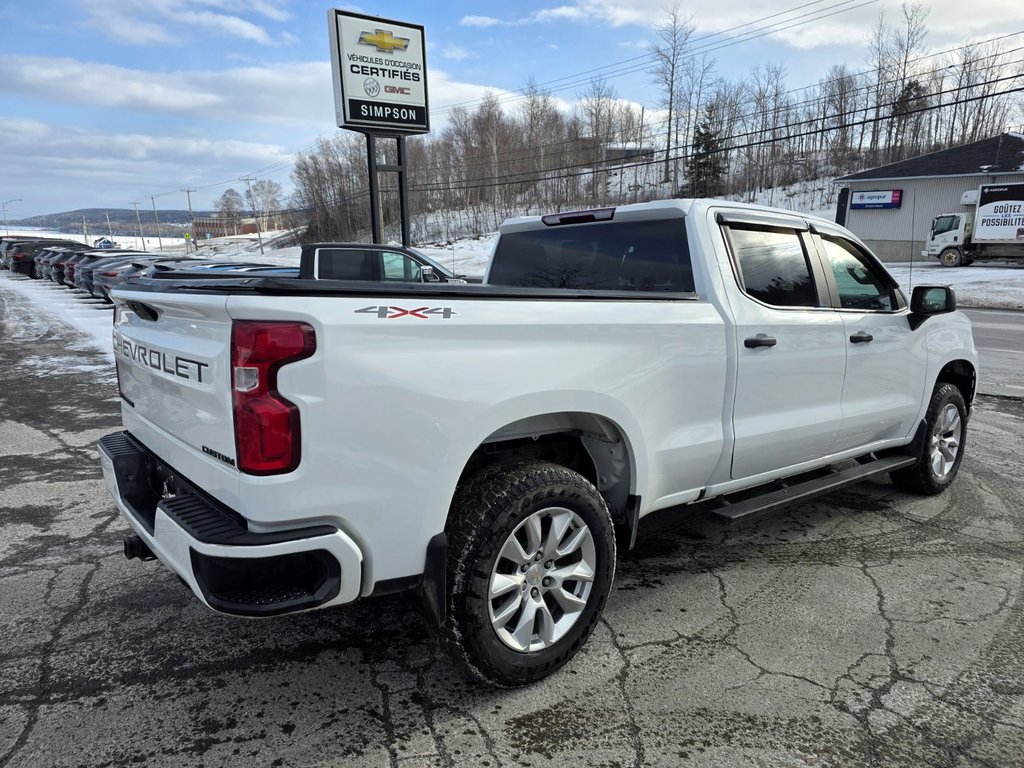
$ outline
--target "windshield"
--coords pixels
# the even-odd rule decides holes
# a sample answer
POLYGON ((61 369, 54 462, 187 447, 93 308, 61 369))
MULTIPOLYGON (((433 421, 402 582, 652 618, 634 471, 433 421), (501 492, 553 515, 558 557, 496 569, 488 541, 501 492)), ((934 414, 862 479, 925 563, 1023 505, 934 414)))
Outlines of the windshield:
POLYGON ((961 217, 957 215, 944 215, 935 218, 932 229, 932 235, 938 235, 946 232, 958 230, 960 225, 960 221, 961 217))

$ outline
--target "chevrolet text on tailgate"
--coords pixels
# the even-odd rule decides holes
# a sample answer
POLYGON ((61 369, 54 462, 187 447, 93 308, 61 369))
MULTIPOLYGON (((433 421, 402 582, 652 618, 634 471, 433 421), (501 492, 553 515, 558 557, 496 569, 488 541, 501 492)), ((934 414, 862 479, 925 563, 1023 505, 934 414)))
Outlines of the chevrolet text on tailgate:
POLYGON ((618 549, 632 547, 641 517, 668 506, 737 520, 886 472, 901 490, 939 494, 954 480, 962 457, 978 368, 971 328, 947 286, 917 286, 909 300, 862 242, 834 223, 790 212, 710 200, 675 200, 506 221, 483 284, 254 276, 203 278, 172 272, 134 280, 115 293, 114 342, 124 429, 99 441, 106 485, 134 533, 124 541, 127 556, 163 560, 209 608, 228 614, 261 617, 339 605, 372 595, 417 589, 449 649, 475 673, 496 684, 517 685, 541 679, 572 659, 592 631, 610 594, 618 549))

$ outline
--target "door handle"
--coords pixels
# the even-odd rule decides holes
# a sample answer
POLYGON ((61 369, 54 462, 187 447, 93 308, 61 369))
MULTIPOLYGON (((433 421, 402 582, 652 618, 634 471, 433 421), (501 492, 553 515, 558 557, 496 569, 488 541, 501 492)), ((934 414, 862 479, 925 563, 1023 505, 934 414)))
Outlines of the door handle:
POLYGON ((761 333, 756 336, 747 338, 744 341, 744 347, 752 349, 762 347, 774 347, 778 341, 774 338, 761 333))
POLYGON ((861 331, 857 333, 850 336, 850 342, 855 344, 860 343, 867 343, 873 341, 873 336, 865 331, 861 331))

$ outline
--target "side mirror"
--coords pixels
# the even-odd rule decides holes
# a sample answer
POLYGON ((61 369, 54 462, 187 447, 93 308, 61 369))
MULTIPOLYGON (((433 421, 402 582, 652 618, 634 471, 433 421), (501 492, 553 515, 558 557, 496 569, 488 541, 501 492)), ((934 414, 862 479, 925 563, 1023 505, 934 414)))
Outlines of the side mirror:
POLYGON ((909 317, 911 329, 915 330, 930 316, 952 312, 956 310, 956 298, 954 290, 948 286, 916 286, 913 290, 911 300, 909 317))
POLYGON ((439 279, 435 272, 433 267, 428 265, 421 265, 420 270, 420 278, 422 282, 434 282, 439 281, 439 279))

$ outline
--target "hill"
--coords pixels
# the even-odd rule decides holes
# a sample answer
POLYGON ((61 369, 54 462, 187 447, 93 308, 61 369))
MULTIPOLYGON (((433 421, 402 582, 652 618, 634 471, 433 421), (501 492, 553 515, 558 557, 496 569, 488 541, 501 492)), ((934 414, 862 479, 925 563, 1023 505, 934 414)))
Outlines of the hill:
MULTIPOLYGON (((96 234, 107 234, 109 216, 109 224, 114 234, 137 234, 140 220, 145 233, 154 232, 156 225, 152 209, 140 208, 137 220, 135 209, 91 208, 42 215, 9 221, 10 225, 50 229, 62 232, 82 232, 84 222, 90 232, 96 234)), ((187 226, 191 220, 188 210, 158 210, 160 226, 175 229, 187 226)), ((194 217, 212 216, 212 212, 205 211, 194 211, 194 217)))

